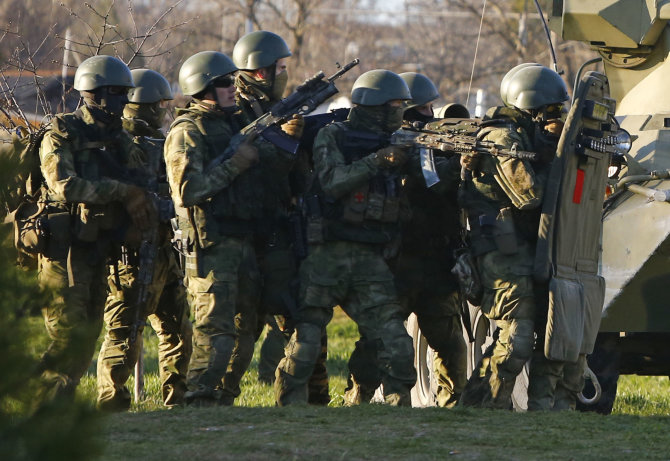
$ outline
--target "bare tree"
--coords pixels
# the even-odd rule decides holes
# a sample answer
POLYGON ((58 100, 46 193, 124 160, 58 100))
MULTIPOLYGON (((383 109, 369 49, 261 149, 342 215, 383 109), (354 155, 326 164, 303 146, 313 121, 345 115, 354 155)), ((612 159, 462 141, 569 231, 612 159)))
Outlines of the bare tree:
POLYGON ((9 2, 16 7, 15 11, 3 8, 0 12, 7 22, 0 25, 0 39, 5 50, 9 50, 0 66, 0 111, 5 115, 1 125, 8 131, 21 124, 30 130, 33 125, 40 123, 42 117, 55 113, 59 104, 72 89, 72 75, 77 63, 63 62, 64 51, 73 53, 80 61, 90 56, 101 54, 115 55, 133 67, 145 66, 155 61, 153 68, 158 68, 168 55, 187 40, 188 35, 181 35, 174 32, 190 25, 191 19, 170 20, 184 0, 175 0, 160 10, 152 7, 153 15, 147 15, 148 7, 145 3, 136 11, 133 0, 101 0, 84 4, 84 8, 74 9, 71 5, 74 1, 64 1, 54 8, 50 19, 58 22, 37 21, 35 16, 26 16, 28 6, 45 9, 50 7, 27 0, 24 2, 9 2))

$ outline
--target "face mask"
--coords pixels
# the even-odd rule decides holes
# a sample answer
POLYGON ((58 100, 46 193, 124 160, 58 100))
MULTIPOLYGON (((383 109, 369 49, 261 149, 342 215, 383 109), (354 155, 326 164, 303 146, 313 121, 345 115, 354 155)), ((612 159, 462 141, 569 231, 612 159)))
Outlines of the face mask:
POLYGON ((152 127, 158 129, 162 128, 167 112, 167 108, 161 108, 159 103, 129 103, 124 110, 124 116, 127 118, 134 118, 142 120, 148 123, 152 127))
POLYGON ((396 107, 385 104, 384 105, 374 106, 355 106, 357 117, 367 125, 388 133, 391 133, 401 127, 403 120, 404 107, 396 107))
POLYGON ((288 78, 288 74, 286 70, 282 70, 279 74, 275 76, 274 83, 273 87, 271 91, 271 96, 273 100, 280 100, 282 97, 287 86, 288 78))
POLYGON ((96 100, 99 100, 99 106, 111 115, 120 117, 123 113, 123 109, 128 102, 127 89, 120 90, 115 87, 102 87, 96 93, 96 100))
POLYGON ((412 108, 405 110, 403 117, 404 121, 413 122, 417 121, 420 122, 427 123, 433 120, 435 118, 431 115, 426 115, 421 113, 415 108, 412 108))

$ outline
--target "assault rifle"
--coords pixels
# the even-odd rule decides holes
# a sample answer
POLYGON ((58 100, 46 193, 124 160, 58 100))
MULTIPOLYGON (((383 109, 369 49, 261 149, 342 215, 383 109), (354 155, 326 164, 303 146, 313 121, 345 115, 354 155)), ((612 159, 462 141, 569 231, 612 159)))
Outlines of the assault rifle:
MULTIPOLYGON (((440 120, 439 124, 430 123, 422 127, 402 128, 391 134, 390 145, 396 145, 409 147, 414 146, 429 149, 447 154, 454 154, 465 155, 482 154, 516 158, 533 161, 537 160, 537 154, 533 152, 518 150, 515 143, 510 149, 493 142, 481 139, 480 131, 468 133, 459 124, 449 125, 440 120)), ((496 121, 487 121, 485 126, 491 126, 496 121)), ((477 125, 483 129, 484 124, 477 125)))
POLYGON ((207 169, 211 168, 230 158, 242 142, 249 138, 259 135, 284 150, 296 154, 301 141, 285 135, 279 126, 288 120, 294 115, 305 115, 310 113, 339 91, 333 82, 360 63, 359 59, 355 59, 326 79, 324 72, 320 71, 296 88, 294 92, 287 97, 276 103, 267 112, 245 127, 237 134, 232 139, 225 151, 210 162, 207 169))
POLYGON ((434 155, 442 156, 447 155, 471 155, 480 154, 515 158, 532 161, 536 161, 538 157, 536 153, 517 149, 516 143, 510 148, 497 144, 492 141, 482 139, 488 130, 484 131, 486 127, 504 126, 506 122, 502 120, 489 120, 482 122, 478 120, 462 119, 445 119, 426 124, 416 123, 412 126, 399 129, 387 136, 381 136, 373 133, 353 131, 347 133, 347 141, 355 143, 360 146, 369 144, 372 149, 391 145, 409 148, 416 147, 419 151, 422 170, 427 186, 431 187, 439 181, 434 162, 434 155))

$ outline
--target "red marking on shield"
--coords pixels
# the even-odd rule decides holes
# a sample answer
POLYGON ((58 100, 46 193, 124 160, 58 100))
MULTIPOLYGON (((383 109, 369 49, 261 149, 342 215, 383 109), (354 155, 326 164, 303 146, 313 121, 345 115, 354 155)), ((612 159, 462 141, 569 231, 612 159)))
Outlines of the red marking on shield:
POLYGON ((574 190, 573 195, 573 203, 579 204, 581 202, 583 190, 585 176, 585 172, 581 169, 577 169, 576 181, 574 190))
POLYGON ((360 203, 364 200, 365 196, 363 193, 359 192, 357 192, 354 196, 355 200, 359 203, 360 203))

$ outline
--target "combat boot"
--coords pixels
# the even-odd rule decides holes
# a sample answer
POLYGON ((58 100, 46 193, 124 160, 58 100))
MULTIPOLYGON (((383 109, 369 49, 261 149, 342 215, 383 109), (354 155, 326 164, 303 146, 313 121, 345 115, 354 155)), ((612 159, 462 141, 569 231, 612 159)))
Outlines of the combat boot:
POLYGON ((203 385, 199 385, 198 388, 192 391, 187 391, 184 395, 184 401, 187 406, 200 407, 209 407, 216 406, 220 400, 221 394, 220 390, 214 389, 203 385))

